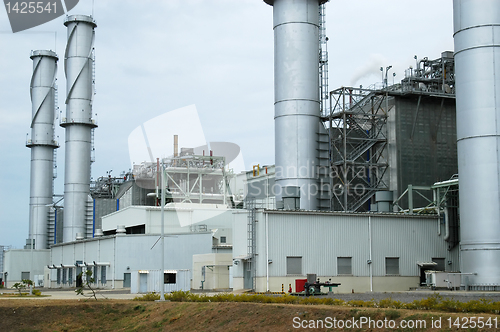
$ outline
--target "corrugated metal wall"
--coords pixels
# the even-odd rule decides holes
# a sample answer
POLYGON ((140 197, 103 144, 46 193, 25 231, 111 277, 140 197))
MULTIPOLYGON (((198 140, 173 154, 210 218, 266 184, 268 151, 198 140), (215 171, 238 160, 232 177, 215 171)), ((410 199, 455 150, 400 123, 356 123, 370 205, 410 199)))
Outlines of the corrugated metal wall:
MULTIPOLYGON (((189 291, 191 288, 190 282, 191 276, 191 270, 176 270, 176 283, 170 284, 164 284, 164 292, 167 293, 175 291, 189 291)), ((161 290, 160 286, 162 280, 160 270, 151 271, 148 275, 148 283, 147 287, 149 292, 155 292, 159 293, 161 290)))
MULTIPOLYGON (((265 215, 268 214, 269 242, 269 259, 273 261, 269 266, 269 276, 286 276, 286 256, 302 256, 302 274, 315 273, 319 276, 337 276, 337 257, 352 257, 352 276, 368 276, 370 255, 369 238, 369 214, 339 214, 296 212, 273 212, 259 213, 257 227, 257 276, 266 276, 266 234, 265 215)), ((385 257, 400 257, 400 276, 419 276, 420 272, 417 261, 430 261, 434 258, 443 258, 456 264, 448 267, 458 269, 458 256, 447 251, 447 243, 438 234, 438 219, 431 217, 394 216, 371 214, 373 276, 385 276, 385 257)))
MULTIPOLYGON (((160 270, 150 270, 146 271, 134 271, 131 275, 131 293, 134 294, 144 292, 144 287, 147 292, 153 292, 160 293, 161 281, 161 275, 160 270), (140 275, 147 275, 146 281, 146 285, 141 286, 141 280, 140 275)), ((175 291, 189 291, 191 288, 190 282, 191 278, 191 270, 176 270, 168 272, 176 272, 176 283, 170 284, 164 284, 164 292, 169 293, 175 291)))
MULTIPOLYGON (((340 217, 330 218, 317 214, 269 214, 269 257, 273 262, 269 268, 270 276, 286 275, 286 256, 302 256, 303 274, 310 273, 315 273, 319 275, 336 275, 336 257, 352 257, 353 275, 366 275, 368 271, 366 261, 369 253, 368 244, 368 227, 365 218, 340 217)), ((257 236, 259 243, 263 236, 257 236)))
MULTIPOLYGON (((50 265, 73 265, 76 261, 89 262, 110 262, 107 273, 108 285, 112 284, 113 280, 123 280, 123 273, 140 270, 153 270, 160 265, 159 259, 161 252, 161 246, 158 240, 158 235, 125 235, 113 237, 105 237, 97 239, 52 246, 50 265)), ((165 269, 192 269, 192 256, 196 254, 206 254, 212 252, 212 233, 190 233, 165 236, 165 269)), ((52 272, 51 280, 55 280, 56 274, 52 272)))
POLYGON ((102 229, 102 217, 114 212, 117 211, 118 205, 117 199, 97 198, 99 199, 94 199, 94 229, 102 229))

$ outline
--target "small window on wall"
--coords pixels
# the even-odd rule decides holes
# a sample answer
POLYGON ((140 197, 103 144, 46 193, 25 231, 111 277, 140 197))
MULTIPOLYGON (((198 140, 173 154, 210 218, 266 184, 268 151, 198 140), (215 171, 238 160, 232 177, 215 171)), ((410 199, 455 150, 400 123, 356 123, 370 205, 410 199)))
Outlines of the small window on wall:
POLYGON ((71 284, 72 284, 73 280, 73 270, 74 269, 70 268, 68 270, 68 283, 71 284))
POLYGON ((175 284, 176 282, 176 273, 164 273, 164 284, 175 284))
POLYGON ((30 272, 21 272, 21 280, 23 280, 30 279, 30 272))
POLYGON ((433 268, 437 271, 445 271, 445 258, 432 258, 432 261, 436 263, 437 265, 433 268))
POLYGON ((386 269, 386 275, 398 275, 400 274, 399 269, 399 258, 390 257, 386 257, 385 259, 386 269))
POLYGON ((340 275, 352 275, 352 257, 337 257, 337 274, 340 275))
POLYGON ((287 271, 286 271, 288 275, 302 275, 302 257, 292 257, 288 256, 287 259, 287 265, 286 267, 287 271))
POLYGON ((57 284, 61 284, 61 269, 57 269, 57 284))
POLYGON ((221 243, 225 244, 226 242, 226 236, 221 236, 220 239, 220 243, 221 243))

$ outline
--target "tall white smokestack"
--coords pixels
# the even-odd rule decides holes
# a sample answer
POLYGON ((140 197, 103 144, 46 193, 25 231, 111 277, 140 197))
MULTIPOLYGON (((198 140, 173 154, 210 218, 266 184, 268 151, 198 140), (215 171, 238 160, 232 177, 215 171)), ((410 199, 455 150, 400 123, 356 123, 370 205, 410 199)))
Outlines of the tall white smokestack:
POLYGON ((92 117, 92 102, 94 94, 93 69, 94 31, 96 24, 90 16, 77 15, 67 17, 64 23, 68 32, 68 38, 65 53, 65 73, 67 82, 66 115, 61 124, 65 129, 66 134, 65 151, 64 215, 63 242, 75 241, 77 233, 86 234, 86 213, 87 201, 90 191, 91 147, 92 130, 97 127, 92 117))
POLYGON ((318 130, 320 118, 319 79, 319 6, 328 0, 265 0, 266 3, 273 6, 275 91, 275 147, 276 181, 277 187, 275 191, 277 201, 294 192, 293 187, 300 187, 300 209, 316 210, 318 206, 317 197, 318 188, 315 169, 318 164, 318 130))
POLYGON ((461 256, 462 265, 461 272, 478 274, 468 276, 466 282, 476 290, 491 290, 494 286, 498 290, 500 286, 500 73, 500 0, 454 0, 455 85, 456 89, 458 168, 459 174, 461 256))
POLYGON ((31 136, 26 145, 31 149, 30 199, 29 224, 29 237, 34 243, 34 249, 48 249, 48 212, 53 200, 54 150, 59 147, 54 138, 55 99, 57 63, 58 58, 55 52, 42 50, 32 52, 30 57, 33 61, 33 74, 31 79, 30 90, 32 105, 31 136))

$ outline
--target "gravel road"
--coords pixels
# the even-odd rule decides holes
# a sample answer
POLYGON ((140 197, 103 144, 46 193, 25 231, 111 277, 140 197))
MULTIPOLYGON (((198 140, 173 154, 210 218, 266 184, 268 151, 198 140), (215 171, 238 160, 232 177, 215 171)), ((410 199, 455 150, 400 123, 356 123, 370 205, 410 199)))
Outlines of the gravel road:
POLYGON ((487 299, 496 302, 500 301, 500 292, 476 292, 454 291, 449 291, 420 291, 398 292, 371 293, 337 294, 329 294, 328 297, 332 297, 337 299, 341 299, 345 301, 356 300, 360 300, 367 301, 372 300, 379 301, 383 299, 391 298, 393 300, 408 303, 413 301, 427 298, 435 294, 438 294, 444 298, 456 300, 463 302, 467 302, 472 300, 487 299))

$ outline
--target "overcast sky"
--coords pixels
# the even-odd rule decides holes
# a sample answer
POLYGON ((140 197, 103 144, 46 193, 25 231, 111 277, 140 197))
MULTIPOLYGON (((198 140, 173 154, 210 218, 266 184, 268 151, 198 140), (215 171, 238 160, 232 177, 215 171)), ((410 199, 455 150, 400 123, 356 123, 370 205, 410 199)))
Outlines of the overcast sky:
MULTIPOLYGON (((113 169, 114 176, 129 170, 128 136, 137 126, 166 112, 195 104, 206 140, 232 142, 240 145, 247 170, 254 164, 274 164, 273 51, 272 8, 260 0, 166 0, 162 1, 96 0, 92 10, 92 0, 81 0, 69 14, 93 14, 97 24, 95 45, 96 61, 96 93, 94 107, 99 126, 95 132, 96 161, 92 166, 92 176, 96 178, 113 169)), ((392 72, 396 73, 396 82, 404 77, 404 70, 415 63, 413 56, 439 58, 442 51, 453 50, 452 0, 334 0, 327 4, 326 11, 329 58, 329 90, 344 86, 367 86, 381 81, 380 67, 393 66, 388 83, 392 83, 392 72)), ((29 90, 32 69, 31 50, 52 49, 62 58, 66 43, 66 29, 63 24, 63 17, 23 32, 12 34, 5 10, 0 7, 0 131, 1 143, 0 166, 0 244, 22 249, 28 234, 30 151, 26 146, 26 134, 30 133, 31 105, 29 90)), ((63 194, 64 172, 64 132, 57 119, 56 134, 62 147, 58 149, 58 177, 55 184, 56 194, 63 194)), ((65 113, 64 100, 66 89, 62 59, 58 69, 59 107, 65 113)))

